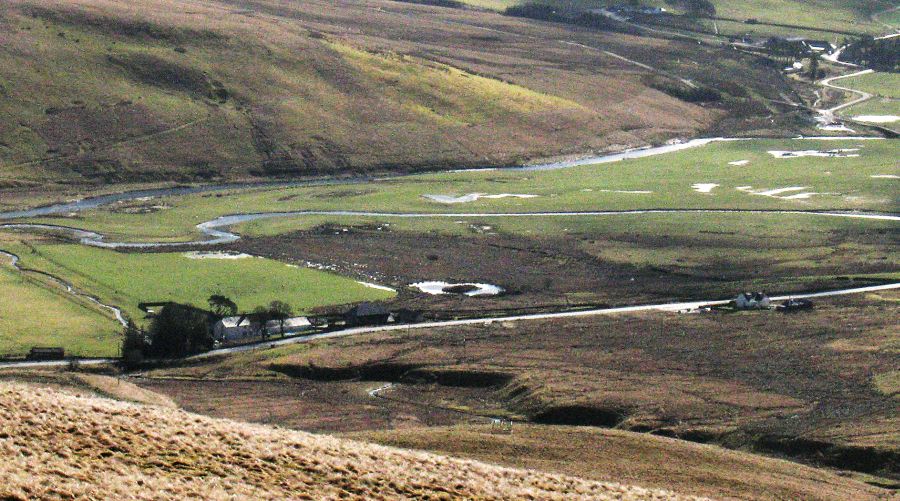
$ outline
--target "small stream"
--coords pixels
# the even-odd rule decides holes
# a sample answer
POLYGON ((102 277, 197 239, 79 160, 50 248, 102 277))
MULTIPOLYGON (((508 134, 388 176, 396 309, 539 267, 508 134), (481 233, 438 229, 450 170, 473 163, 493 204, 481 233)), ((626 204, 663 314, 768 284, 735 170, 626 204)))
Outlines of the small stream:
POLYGON ((225 215, 195 226, 206 238, 199 240, 180 242, 109 242, 99 233, 65 226, 22 223, 0 224, 0 229, 31 229, 69 233, 82 244, 96 247, 114 249, 145 249, 193 246, 207 246, 232 243, 240 239, 239 235, 224 229, 238 224, 269 219, 310 216, 361 217, 370 217, 383 219, 464 218, 581 217, 609 217, 652 214, 754 214, 769 215, 773 214, 796 215, 889 221, 900 221, 900 215, 885 213, 840 212, 818 211, 778 210, 700 209, 650 209, 646 210, 602 211, 537 212, 487 213, 404 213, 353 211, 295 211, 225 215))
POLYGON ((119 323, 123 326, 127 326, 128 322, 119 308, 104 303, 94 296, 79 291, 70 283, 52 274, 43 271, 26 268, 21 267, 19 263, 20 259, 18 255, 0 250, 0 256, 6 256, 10 261, 10 266, 21 273, 32 273, 44 276, 55 282, 64 288, 70 294, 84 299, 112 312, 119 323))
MULTIPOLYGON (((106 248, 139 249, 203 245, 208 246, 235 242, 241 237, 224 229, 242 223, 266 219, 309 216, 350 216, 388 218, 543 217, 590 217, 647 214, 682 213, 732 213, 797 214, 898 221, 900 217, 894 214, 779 210, 717 210, 657 209, 653 210, 509 213, 401 213, 354 211, 296 211, 236 214, 221 216, 195 226, 206 238, 187 242, 109 242, 99 233, 67 226, 30 223, 16 223, 0 224, 0 229, 33 229, 68 233, 84 245, 106 248)), ((313 180, 273 183, 238 183, 140 190, 88 198, 70 202, 23 210, 0 212, 0 220, 8 220, 65 214, 98 208, 109 204, 149 197, 167 197, 230 190, 262 188, 284 188, 349 184, 385 179, 385 177, 313 180)), ((538 171, 554 170, 654 156, 703 146, 716 142, 751 140, 751 138, 725 138, 717 137, 696 139, 652 147, 636 148, 620 152, 567 161, 499 168, 503 170, 538 171)), ((883 139, 878 137, 825 137, 797 138, 800 139, 883 139)), ((478 168, 459 170, 448 170, 443 172, 459 172, 483 170, 478 168)))
MULTIPOLYGON (((0 212, 0 220, 22 219, 85 211, 120 202, 132 201, 140 198, 178 196, 221 191, 263 188, 288 188, 312 186, 323 186, 362 183, 390 177, 402 177, 406 175, 394 176, 360 177, 341 179, 327 179, 281 182, 256 182, 174 187, 131 191, 81 199, 74 201, 21 210, 0 212)), ((530 171, 555 170, 595 164, 599 164, 658 155, 706 145, 715 142, 741 140, 724 138, 703 138, 659 146, 635 148, 619 152, 566 161, 495 168, 499 170, 513 170, 530 171)), ((477 167, 470 169, 452 169, 438 172, 450 173, 485 170, 477 167)))

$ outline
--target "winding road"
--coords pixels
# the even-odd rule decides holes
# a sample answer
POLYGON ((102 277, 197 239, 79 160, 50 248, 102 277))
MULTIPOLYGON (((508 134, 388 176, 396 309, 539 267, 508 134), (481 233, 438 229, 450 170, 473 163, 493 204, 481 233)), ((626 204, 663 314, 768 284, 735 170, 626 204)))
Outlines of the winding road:
MULTIPOLYGON (((382 332, 418 330, 475 325, 488 325, 507 322, 534 321, 569 318, 578 318, 653 311, 664 312, 674 312, 694 310, 703 306, 725 305, 732 299, 716 299, 707 301, 678 302, 561 312, 442 321, 411 324, 400 324, 346 329, 339 331, 282 339, 275 341, 219 349, 189 357, 189 361, 205 358, 269 348, 279 346, 382 332)), ((884 291, 900 289, 900 283, 888 284, 812 293, 787 295, 772 297, 771 301, 782 301, 792 298, 819 298, 884 291)))
POLYGON ((820 113, 833 114, 836 112, 871 99, 873 95, 860 90, 833 85, 832 82, 843 79, 855 77, 874 73, 874 70, 868 69, 844 75, 841 75, 824 79, 819 83, 824 87, 849 92, 855 94, 859 97, 850 101, 828 109, 818 110, 820 113))

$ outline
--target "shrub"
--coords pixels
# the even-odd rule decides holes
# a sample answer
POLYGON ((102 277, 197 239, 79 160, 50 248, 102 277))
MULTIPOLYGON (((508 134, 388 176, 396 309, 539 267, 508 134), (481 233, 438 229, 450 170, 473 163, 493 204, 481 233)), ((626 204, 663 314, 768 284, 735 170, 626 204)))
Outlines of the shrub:
POLYGON ((209 326, 209 317, 207 313, 191 305, 172 303, 163 307, 157 316, 153 318, 149 332, 149 345, 146 351, 148 355, 155 357, 181 357, 207 350, 212 347, 213 341, 209 326))

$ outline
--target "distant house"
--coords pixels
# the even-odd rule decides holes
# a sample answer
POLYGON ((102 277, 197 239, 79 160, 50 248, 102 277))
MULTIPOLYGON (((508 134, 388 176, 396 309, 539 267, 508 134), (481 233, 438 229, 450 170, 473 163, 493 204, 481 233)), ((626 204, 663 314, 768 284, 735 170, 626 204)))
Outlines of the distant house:
MULTIPOLYGON (((292 334, 312 329, 313 325, 307 317, 293 317, 285 320, 283 324, 283 334, 292 334)), ((278 320, 271 320, 266 323, 266 330, 269 335, 277 335, 282 333, 282 323, 278 320)))
POLYGON ((213 325, 213 338, 217 341, 234 341, 257 336, 261 330, 259 325, 251 321, 249 317, 245 315, 243 316, 224 317, 213 325))
POLYGON ((836 48, 835 46, 830 43, 826 41, 818 40, 803 40, 803 42, 808 49, 816 53, 832 54, 836 48))
POLYGON ((383 306, 378 304, 365 302, 358 305, 345 314, 345 319, 348 325, 359 326, 387 324, 390 317, 390 312, 383 306))
POLYGON ((770 304, 770 300, 768 296, 761 292, 750 293, 749 291, 738 295, 735 301, 736 308, 741 310, 764 309, 768 308, 770 304))

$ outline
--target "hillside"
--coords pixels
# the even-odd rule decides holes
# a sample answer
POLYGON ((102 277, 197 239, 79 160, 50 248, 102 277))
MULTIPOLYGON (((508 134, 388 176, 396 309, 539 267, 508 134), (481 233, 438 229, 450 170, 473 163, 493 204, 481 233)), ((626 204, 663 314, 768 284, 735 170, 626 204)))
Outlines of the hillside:
POLYGON ((206 499, 300 499, 372 498, 403 499, 684 499, 672 493, 501 467, 286 430, 201 417, 165 408, 140 406, 10 383, 0 383, 0 451, 5 459, 0 465, 0 499, 67 499, 75 497, 125 499, 199 498, 206 499))
POLYGON ((812 468, 792 462, 668 438, 619 430, 581 427, 514 424, 512 434, 491 434, 487 425, 417 428, 355 433, 352 437, 391 446, 429 451, 444 455, 480 460, 512 467, 536 469, 603 481, 640 484, 648 487, 661 486, 682 492, 718 499, 750 500, 795 499, 833 501, 878 499, 885 497, 887 491, 823 469, 812 468))
POLYGON ((788 89, 780 77, 736 54, 681 42, 583 31, 484 13, 383 1, 334 3, 322 1, 287 3, 264 0, 193 2, 182 0, 150 0, 137 6, 119 0, 12 0, 0 8, 0 189, 30 188, 41 193, 54 186, 263 178, 373 171, 402 171, 465 165, 505 164, 529 158, 584 153, 592 150, 638 145, 706 132, 724 119, 765 116, 788 89), (721 89, 726 99, 714 106, 682 101, 666 93, 678 85, 672 74, 721 89))

